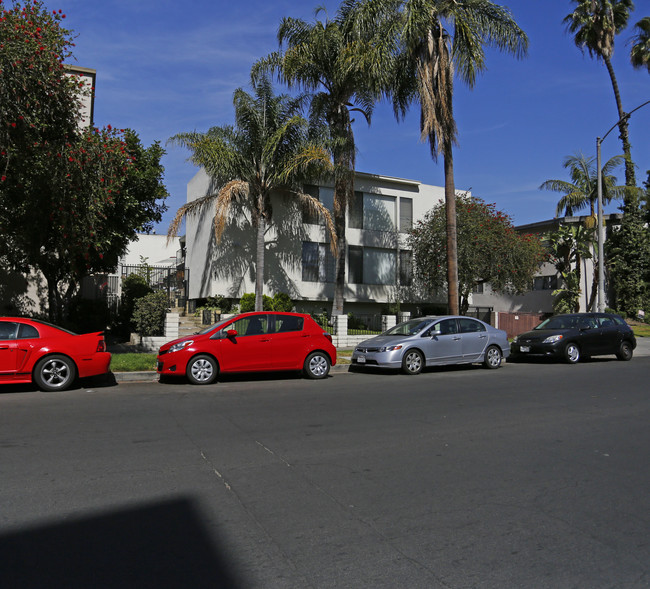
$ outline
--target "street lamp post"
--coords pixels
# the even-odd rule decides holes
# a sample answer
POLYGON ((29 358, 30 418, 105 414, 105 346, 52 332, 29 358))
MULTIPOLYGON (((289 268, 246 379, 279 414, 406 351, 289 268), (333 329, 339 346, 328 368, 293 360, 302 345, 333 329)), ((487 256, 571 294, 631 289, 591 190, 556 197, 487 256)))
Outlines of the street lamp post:
POLYGON ((649 103, 650 105, 650 100, 648 100, 620 118, 602 137, 597 137, 596 143, 597 155, 597 179, 598 209, 597 213, 598 219, 598 293, 597 305, 599 313, 604 311, 604 243, 603 210, 602 179, 601 154, 601 144, 611 131, 619 125, 623 121, 630 118, 633 113, 649 103))

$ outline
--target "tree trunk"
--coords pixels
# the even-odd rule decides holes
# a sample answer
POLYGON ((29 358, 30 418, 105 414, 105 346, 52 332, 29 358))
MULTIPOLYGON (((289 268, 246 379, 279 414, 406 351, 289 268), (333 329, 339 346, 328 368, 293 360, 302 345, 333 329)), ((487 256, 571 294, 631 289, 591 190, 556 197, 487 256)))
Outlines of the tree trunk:
POLYGON ((346 220, 345 216, 347 205, 349 189, 349 178, 338 176, 335 181, 334 208, 334 225, 337 238, 338 254, 336 259, 335 274, 335 287, 332 308, 332 316, 343 314, 346 282, 346 258, 347 254, 346 233, 346 220))
MULTIPOLYGON (((613 67, 610 59, 606 57, 604 59, 611 81, 614 92, 617 109, 619 117, 619 125, 620 138, 622 142, 625 159, 625 174, 627 187, 636 187, 636 181, 635 177, 634 164, 631 157, 631 146, 629 140, 628 120, 623 109, 619 88, 613 67)), ((626 195, 626 200, 630 198, 630 195, 626 195)))
POLYGON ((263 196, 259 196, 259 212, 257 220, 256 253, 256 273, 255 296, 255 311, 263 311, 264 270, 265 246, 265 216, 263 210, 263 196))
POLYGON ((445 146, 444 162, 445 188, 446 221, 447 245, 447 268, 448 290, 448 309, 450 314, 455 315, 459 314, 458 266, 457 247, 457 226, 455 186, 453 172, 453 161, 452 148, 450 144, 445 146))

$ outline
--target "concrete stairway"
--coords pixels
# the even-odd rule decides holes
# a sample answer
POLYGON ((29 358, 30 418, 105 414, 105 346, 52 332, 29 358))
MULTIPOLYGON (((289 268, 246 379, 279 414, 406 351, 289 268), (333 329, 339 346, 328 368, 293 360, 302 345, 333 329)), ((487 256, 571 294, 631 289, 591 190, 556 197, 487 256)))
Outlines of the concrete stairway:
POLYGON ((183 337, 195 334, 206 326, 202 325, 201 318, 192 315, 190 316, 179 316, 179 337, 183 337))

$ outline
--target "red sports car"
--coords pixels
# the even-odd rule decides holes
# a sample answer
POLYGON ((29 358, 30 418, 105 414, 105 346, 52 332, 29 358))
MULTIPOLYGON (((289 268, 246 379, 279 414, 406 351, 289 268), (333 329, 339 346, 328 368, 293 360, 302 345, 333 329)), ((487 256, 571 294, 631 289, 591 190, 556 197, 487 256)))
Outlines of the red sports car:
POLYGON ((192 336, 183 337, 164 344, 159 350, 157 370, 160 375, 179 376, 185 375, 192 384, 208 384, 213 382, 220 372, 239 372, 301 370, 308 378, 317 379, 325 378, 336 361, 336 349, 332 343, 332 338, 308 314, 270 312, 253 312, 238 315, 215 324, 192 336))
POLYGON ((45 391, 59 391, 67 388, 78 378, 107 374, 112 356, 106 349, 106 344, 102 332, 79 335, 42 321, 25 318, 0 317, 0 383, 36 383, 38 387, 45 391))

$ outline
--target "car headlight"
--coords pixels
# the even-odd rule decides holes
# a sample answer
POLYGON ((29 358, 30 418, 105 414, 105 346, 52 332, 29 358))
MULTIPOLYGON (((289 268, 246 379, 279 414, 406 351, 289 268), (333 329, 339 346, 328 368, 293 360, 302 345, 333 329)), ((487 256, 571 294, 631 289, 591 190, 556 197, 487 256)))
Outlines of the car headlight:
POLYGON ((193 344, 193 340, 186 340, 172 345, 169 350, 170 354, 172 352, 176 352, 182 350, 192 344, 193 344))
POLYGON ((393 351, 398 350, 402 348, 402 345, 395 345, 393 346, 389 346, 383 347, 379 349, 379 352, 393 351))
POLYGON ((557 335, 553 335, 546 338, 542 343, 547 344, 557 343, 559 341, 563 338, 563 335, 559 334, 557 335))

